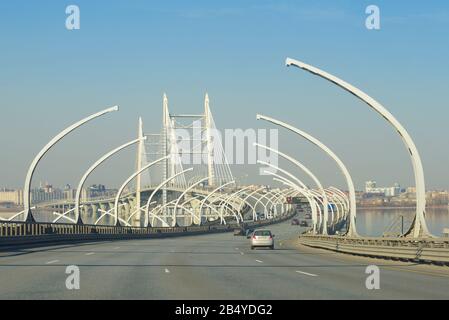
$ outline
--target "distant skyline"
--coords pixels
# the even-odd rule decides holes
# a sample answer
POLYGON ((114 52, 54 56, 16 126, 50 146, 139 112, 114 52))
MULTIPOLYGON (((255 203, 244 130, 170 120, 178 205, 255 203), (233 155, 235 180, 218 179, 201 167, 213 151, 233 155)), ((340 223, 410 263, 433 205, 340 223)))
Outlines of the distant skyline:
MULTIPOLYGON (((119 105, 122 110, 94 122, 69 136, 47 155, 35 174, 34 185, 47 180, 57 186, 76 185, 84 171, 102 154, 136 136, 138 116, 143 116, 146 133, 157 133, 161 126, 163 93, 167 92, 171 112, 177 113, 201 113, 205 93, 209 92, 211 109, 218 128, 275 128, 255 119, 258 112, 290 123, 319 138, 339 156, 349 169, 358 190, 363 190, 365 181, 375 179, 380 186, 389 186, 398 181, 403 187, 415 185, 409 156, 397 133, 377 114, 351 95, 305 72, 284 66, 285 57, 295 58, 328 71, 357 86, 385 105, 407 129, 415 141, 423 161, 427 189, 449 190, 449 151, 447 146, 449 109, 448 57, 449 3, 440 0, 428 3, 401 1, 229 1, 221 4, 208 1, 183 2, 109 1, 33 1, 0 2, 0 34, 2 41, 0 83, 0 187, 22 188, 27 168, 35 154, 60 130, 83 117, 110 106, 119 105), (68 31, 65 27, 65 7, 70 4, 78 5, 81 12, 81 30, 68 31), (365 8, 372 3, 380 8, 381 30, 367 30, 365 8)), ((315 147, 280 129, 280 150, 301 160, 327 185, 335 185, 345 189, 344 180, 334 163, 315 147)), ((101 183, 116 189, 134 170, 134 150, 130 149, 100 168, 86 184, 101 183)), ((258 177, 258 166, 233 166, 234 175, 238 178, 248 174, 245 182, 271 184, 269 177, 258 177)))

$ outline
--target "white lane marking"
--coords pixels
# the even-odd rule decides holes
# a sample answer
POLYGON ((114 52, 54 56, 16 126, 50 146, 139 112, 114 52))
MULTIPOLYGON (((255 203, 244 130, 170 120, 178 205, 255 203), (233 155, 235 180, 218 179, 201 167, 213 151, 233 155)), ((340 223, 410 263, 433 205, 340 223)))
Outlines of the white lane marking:
POLYGON ((169 274, 170 272, 170 270, 166 268, 165 271, 165 273, 169 274))
POLYGON ((58 260, 51 260, 53 261, 49 261, 46 263, 47 265, 57 263, 60 261, 58 260))
POLYGON ((239 253, 243 256, 245 254, 242 252, 239 253))
POLYGON ((239 250, 239 248, 235 248, 235 250, 239 250))
POLYGON ((259 263, 263 263, 263 261, 259 260, 254 260, 259 263))
POLYGON ((87 253, 84 255, 89 256, 96 254, 93 252, 89 252, 91 253, 87 253))
POLYGON ((312 277, 316 277, 319 275, 314 274, 301 271, 300 272, 299 270, 295 272, 297 273, 310 276, 312 277))
POLYGON ((114 248, 115 250, 120 249, 120 247, 116 247, 114 248))

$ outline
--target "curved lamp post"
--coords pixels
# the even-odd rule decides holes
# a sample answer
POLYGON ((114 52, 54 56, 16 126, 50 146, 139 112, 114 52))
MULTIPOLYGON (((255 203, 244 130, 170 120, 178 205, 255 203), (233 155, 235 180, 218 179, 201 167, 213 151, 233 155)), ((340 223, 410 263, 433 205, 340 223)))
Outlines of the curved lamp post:
POLYGON ((337 188, 331 186, 327 189, 330 191, 334 193, 335 195, 339 195, 340 199, 342 199, 343 204, 345 209, 345 211, 349 211, 349 200, 346 194, 337 188))
POLYGON ((331 202, 331 210, 334 211, 333 206, 334 205, 335 205, 337 217, 337 221, 338 219, 339 223, 341 219, 345 219, 345 211, 344 206, 341 199, 340 199, 338 195, 335 194, 328 190, 326 190, 326 194, 328 195, 328 198, 331 202), (340 209, 341 207, 341 211, 340 209))
POLYGON ((286 64, 288 66, 292 65, 325 79, 347 91, 355 96, 364 102, 375 111, 381 115, 385 120, 391 124, 398 133, 403 141, 410 155, 414 173, 416 190, 416 211, 414 220, 410 229, 405 235, 411 235, 414 237, 427 236, 431 236, 425 220, 425 211, 426 203, 424 171, 419 153, 414 142, 408 132, 388 110, 377 101, 359 89, 337 77, 317 68, 287 57, 286 64))
POLYGON ((272 211, 274 206, 275 213, 276 211, 276 217, 278 214, 278 207, 280 204, 281 208, 281 214, 285 213, 284 212, 284 207, 282 202, 281 201, 284 197, 284 192, 283 194, 282 190, 278 189, 279 190, 273 190, 274 194, 275 193, 273 198, 274 198, 272 205, 271 205, 269 210, 272 211))
MULTIPOLYGON (((302 189, 306 190, 310 189, 299 179, 288 171, 281 168, 272 164, 262 161, 258 160, 257 163, 273 168, 275 170, 279 171, 295 181, 300 185, 302 189)), ((319 206, 320 215, 322 213, 323 220, 322 218, 323 228, 322 233, 326 235, 328 234, 328 224, 327 226, 328 220, 327 211, 322 212, 321 208, 319 206)), ((263 172, 268 175, 272 175, 279 178, 284 178, 267 170, 263 172)), ((312 215, 313 215, 317 216, 317 212, 312 208, 312 215)), ((292 184, 297 186, 295 183, 292 184)), ((289 182, 291 182, 290 179, 289 182)))
POLYGON ((348 170, 341 160, 326 146, 317 139, 310 135, 290 125, 278 120, 262 115, 257 115, 257 120, 264 120, 280 126, 285 128, 301 136, 312 143, 317 146, 321 149, 333 159, 337 164, 344 176, 347 184, 350 196, 350 215, 348 223, 348 228, 347 235, 355 237, 358 236, 356 229, 356 203, 355 190, 353 182, 348 170))
MULTIPOLYGON (((300 180, 285 170, 281 169, 276 166, 266 163, 261 162, 262 164, 267 165, 285 174, 297 182, 299 186, 295 183, 288 179, 276 173, 265 170, 264 173, 268 175, 271 175, 283 181, 279 182, 285 182, 284 184, 294 188, 306 197, 311 207, 313 220, 316 226, 317 220, 317 216, 318 216, 316 208, 318 206, 321 214, 321 207, 320 209, 315 200, 310 198, 310 196, 314 199, 314 196, 310 194, 309 190, 305 184, 300 180)), ((323 215, 323 219, 320 219, 324 222, 322 223, 326 222, 323 226, 323 234, 327 234, 327 218, 323 215)), ((279 181, 278 179, 274 181, 279 181)), ((314 228, 315 231, 315 226, 314 228)))
POLYGON ((318 188, 320 192, 323 199, 322 203, 323 203, 324 216, 327 221, 328 213, 328 199, 321 183, 318 179, 308 168, 298 161, 292 157, 277 150, 273 148, 256 143, 254 145, 260 148, 273 152, 277 154, 283 158, 289 161, 298 167, 308 175, 314 182, 318 188))
POLYGON ((272 199, 271 200, 270 195, 272 195, 272 191, 270 191, 266 193, 261 195, 261 196, 257 201, 254 206, 254 214, 256 214, 257 205, 260 203, 263 205, 265 212, 265 220, 268 219, 270 212, 266 212, 268 211, 268 203, 271 203, 271 205, 274 205, 274 203, 272 199), (264 202, 263 204, 262 199, 266 199, 267 200, 265 204, 264 202))
POLYGON ((331 189, 326 189, 326 191, 329 195, 330 198, 333 199, 337 209, 340 212, 338 213, 339 215, 341 211, 342 218, 345 219, 346 219, 348 210, 347 211, 348 206, 346 200, 347 202, 347 199, 343 197, 339 193, 334 191, 331 189), (336 200, 341 208, 341 210, 338 209, 338 205, 335 203, 335 199, 336 200))
POLYGON ((118 227, 120 223, 119 220, 119 201, 125 187, 135 178, 143 172, 147 170, 151 167, 160 162, 167 159, 170 156, 166 156, 152 162, 143 167, 139 170, 132 174, 122 185, 119 190, 115 199, 114 208, 115 223, 118 227))
MULTIPOLYGON (((214 194, 225 187, 232 184, 235 184, 235 181, 232 181, 228 182, 215 189, 204 198, 200 205, 199 209, 200 221, 199 221, 201 225, 202 215, 202 210, 205 202, 209 200, 212 196, 214 194)), ((223 218, 221 216, 221 222, 223 222, 223 218)))
MULTIPOLYGON (((145 219, 145 227, 148 227, 149 222, 150 210, 150 204, 152 199, 157 192, 164 186, 171 181, 180 176, 188 172, 193 171, 193 168, 189 168, 180 172, 179 172, 168 178, 155 188, 147 201, 145 219)), ((154 220, 155 216, 153 214, 152 226, 154 222, 154 220)), ((162 223, 168 226, 167 222, 162 223)), ((162 219, 157 219, 159 220, 161 220, 162 219)), ((171 155, 167 156, 170 157, 170 156, 171 155)))
MULTIPOLYGON (((313 231, 315 234, 317 229, 318 215, 317 210, 321 211, 320 212, 320 216, 322 215, 321 210, 315 200, 313 196, 311 196, 307 189, 302 188, 297 185, 290 180, 275 173, 272 173, 273 177, 274 176, 273 180, 276 181, 283 183, 285 185, 290 187, 294 189, 305 197, 309 203, 312 213, 313 231)), ((326 234, 327 230, 328 229, 323 226, 323 234, 326 234)), ((323 219, 320 219, 320 223, 321 223, 323 219)))
POLYGON ((70 133, 81 126, 94 119, 104 115, 111 112, 118 111, 119 107, 115 105, 114 107, 106 109, 83 119, 67 128, 54 137, 36 156, 32 162, 28 170, 25 181, 23 194, 24 212, 24 221, 34 222, 34 220, 31 209, 31 186, 33 175, 40 161, 50 149, 62 139, 70 133))
MULTIPOLYGON (((221 213, 224 209, 226 205, 230 204, 233 208, 235 210, 237 209, 231 204, 233 199, 236 198, 242 199, 238 197, 240 196, 239 195, 249 189, 250 187, 248 186, 231 194, 231 195, 224 200, 220 207, 220 209, 221 213)), ((237 216, 237 215, 241 215, 240 214, 239 210, 235 216, 237 221, 238 224, 239 222, 239 220, 237 216)), ((243 223, 243 217, 239 216, 242 220, 243 223)), ((232 213, 234 214, 233 211, 232 213)))
MULTIPOLYGON (((248 199, 251 198, 252 198, 257 201, 260 198, 255 197, 255 194, 260 194, 260 190, 261 191, 267 188, 265 187, 261 187, 257 189, 249 193, 249 194, 245 192, 246 196, 243 200, 243 201, 239 208, 239 212, 241 211, 245 203, 248 204, 249 204, 248 199)), ((250 205, 250 206, 253 210, 254 212, 254 206, 250 205)), ((253 220, 254 222, 256 217, 255 217, 253 213, 253 220)))
POLYGON ((104 162, 111 157, 120 151, 132 145, 147 139, 144 137, 142 138, 136 139, 127 143, 122 145, 106 154, 93 164, 86 172, 81 179, 78 185, 76 193, 75 211, 75 220, 77 224, 82 224, 82 219, 80 215, 80 206, 82 189, 85 182, 94 170, 104 162))
POLYGON ((184 191, 177 200, 174 209, 174 215, 173 220, 174 220, 172 224, 173 227, 176 226, 176 216, 179 204, 182 198, 183 199, 186 194, 192 190, 197 186, 204 182, 208 181, 209 179, 209 177, 205 177, 207 178, 200 179, 200 180, 193 184, 184 191))

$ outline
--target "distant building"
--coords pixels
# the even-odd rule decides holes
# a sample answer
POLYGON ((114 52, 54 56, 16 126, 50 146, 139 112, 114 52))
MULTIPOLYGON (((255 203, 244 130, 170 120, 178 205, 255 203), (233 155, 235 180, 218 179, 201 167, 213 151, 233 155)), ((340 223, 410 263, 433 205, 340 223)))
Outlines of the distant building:
POLYGON ((9 204, 13 204, 17 206, 22 206, 23 204, 23 194, 22 190, 13 190, 7 189, 3 188, 5 189, 0 189, 0 203, 9 204))
POLYGON ((365 184, 365 193, 369 196, 377 195, 378 196, 393 197, 397 196, 401 194, 401 188, 399 184, 395 183, 393 187, 377 187, 377 185, 376 181, 367 181, 365 184))

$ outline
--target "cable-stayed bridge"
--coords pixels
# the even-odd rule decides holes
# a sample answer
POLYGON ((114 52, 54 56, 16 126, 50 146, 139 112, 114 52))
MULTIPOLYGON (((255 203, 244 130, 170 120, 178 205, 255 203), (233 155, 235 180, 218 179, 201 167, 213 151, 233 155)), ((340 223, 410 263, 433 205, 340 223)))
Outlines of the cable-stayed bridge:
POLYGON ((162 105, 162 127, 159 132, 151 133, 145 131, 143 120, 139 120, 136 138, 108 152, 89 167, 79 181, 75 198, 67 201, 33 204, 30 192, 34 173, 39 163, 51 149, 65 137, 85 124, 105 115, 118 111, 118 107, 109 108, 78 121, 55 136, 34 158, 27 173, 24 190, 24 211, 1 219, 0 238, 13 244, 14 240, 58 235, 62 237, 78 235, 78 241, 87 235, 97 234, 129 237, 133 235, 143 237, 157 233, 187 235, 191 232, 228 231, 237 228, 256 227, 285 220, 297 214, 297 207, 291 199, 297 199, 310 210, 310 226, 300 235, 300 242, 308 246, 354 254, 383 257, 393 257, 411 260, 449 262, 448 241, 431 235, 427 227, 425 217, 425 194, 424 175, 418 151, 411 138, 399 122, 379 103, 358 89, 344 81, 319 69, 292 59, 287 59, 287 64, 303 69, 330 81, 361 99, 391 124, 403 140, 411 157, 416 181, 417 197, 416 215, 405 233, 375 239, 362 237, 357 233, 355 194, 354 185, 349 171, 341 160, 330 148, 313 136, 289 124, 265 115, 257 115, 257 118, 293 132, 316 146, 336 162, 347 184, 347 192, 322 184, 317 175, 298 160, 279 150, 256 142, 253 147, 275 153, 311 179, 316 185, 312 188, 303 182, 297 172, 287 171, 284 167, 258 159, 258 164, 266 168, 264 174, 272 177, 277 186, 239 185, 233 175, 212 115, 209 96, 205 95, 203 112, 196 114, 177 114, 170 112, 168 98, 164 93, 162 105), (120 185, 115 197, 91 199, 83 198, 82 193, 86 180, 97 168, 120 151, 132 147, 136 147, 135 172, 120 185))

